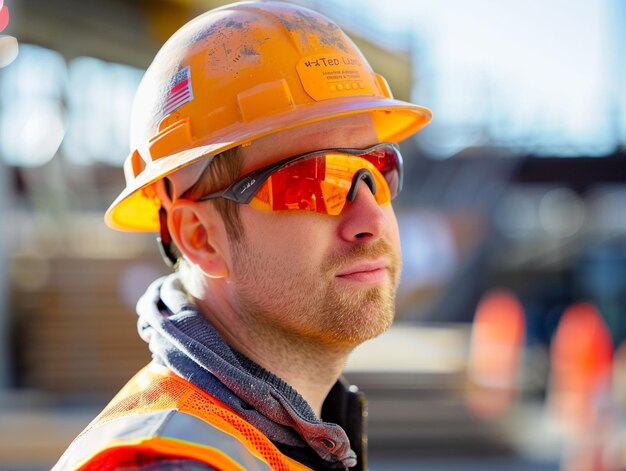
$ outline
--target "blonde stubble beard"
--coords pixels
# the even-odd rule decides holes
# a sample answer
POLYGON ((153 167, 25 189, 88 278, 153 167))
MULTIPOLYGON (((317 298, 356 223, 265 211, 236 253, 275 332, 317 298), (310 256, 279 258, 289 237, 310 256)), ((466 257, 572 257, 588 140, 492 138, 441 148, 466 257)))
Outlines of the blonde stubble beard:
POLYGON ((271 342, 288 350, 288 346, 299 347, 307 344, 322 348, 350 351, 358 345, 385 332, 393 322, 395 311, 395 295, 401 271, 400 257, 386 240, 382 239, 373 244, 354 245, 347 253, 331 255, 321 268, 319 277, 309 277, 287 271, 280 286, 263 274, 274 268, 274 260, 264 260, 244 238, 233 243, 233 272, 237 311, 241 320, 259 341, 271 342), (383 285, 368 288, 344 286, 334 277, 340 270, 362 260, 368 260, 384 256, 390 259, 388 279, 383 285), (314 284, 322 280, 320 286, 314 284))

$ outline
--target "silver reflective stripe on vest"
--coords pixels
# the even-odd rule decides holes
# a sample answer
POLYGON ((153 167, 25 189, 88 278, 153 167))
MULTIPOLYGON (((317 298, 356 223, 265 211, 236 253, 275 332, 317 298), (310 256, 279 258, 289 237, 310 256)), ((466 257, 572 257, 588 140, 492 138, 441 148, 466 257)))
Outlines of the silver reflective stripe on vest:
POLYGON ((269 466, 247 450, 244 444, 229 434, 213 426, 194 416, 174 410, 167 410, 138 414, 132 414, 106 422, 91 429, 75 440, 52 470, 55 471, 73 470, 82 465, 84 460, 109 447, 114 440, 118 444, 128 441, 158 437, 165 439, 184 441, 202 447, 208 447, 219 450, 245 469, 253 471, 272 471, 269 466))
POLYGON ((271 469, 267 464, 256 457, 245 447, 243 443, 229 434, 191 415, 180 412, 175 412, 167 422, 161 432, 161 437, 176 439, 208 446, 218 449, 242 466, 244 469, 252 471, 271 471, 271 469))

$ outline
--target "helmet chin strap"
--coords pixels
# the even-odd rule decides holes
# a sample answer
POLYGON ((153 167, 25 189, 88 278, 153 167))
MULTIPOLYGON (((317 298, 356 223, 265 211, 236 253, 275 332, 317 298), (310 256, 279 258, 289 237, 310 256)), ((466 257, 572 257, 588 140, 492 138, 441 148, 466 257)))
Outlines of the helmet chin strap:
POLYGON ((167 213, 164 207, 162 206, 159 211, 160 233, 157 237, 157 241, 160 253, 166 265, 173 268, 177 262, 177 258, 172 250, 172 240, 167 225, 167 213))
POLYGON ((172 201, 170 195, 168 179, 163 179, 156 183, 157 194, 161 202, 161 206, 159 210, 159 236, 157 236, 157 241, 160 253, 166 265, 173 268, 177 262, 177 258, 172 249, 172 240, 171 235, 169 232, 167 221, 167 211, 172 207, 172 201))
POLYGON ((353 178, 351 187, 346 197, 347 200, 351 202, 355 200, 358 190, 358 183, 362 180, 366 183, 373 195, 376 193, 376 185, 373 176, 369 170, 363 168, 356 172, 353 178))

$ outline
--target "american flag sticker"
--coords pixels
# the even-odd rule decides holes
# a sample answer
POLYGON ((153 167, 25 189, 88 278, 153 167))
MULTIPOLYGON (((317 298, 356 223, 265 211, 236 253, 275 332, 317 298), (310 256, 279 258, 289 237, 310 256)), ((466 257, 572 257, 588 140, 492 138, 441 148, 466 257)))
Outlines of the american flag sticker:
POLYGON ((165 116, 166 115, 176 110, 193 99, 193 93, 189 65, 179 71, 173 78, 171 88, 168 92, 163 111, 165 116))

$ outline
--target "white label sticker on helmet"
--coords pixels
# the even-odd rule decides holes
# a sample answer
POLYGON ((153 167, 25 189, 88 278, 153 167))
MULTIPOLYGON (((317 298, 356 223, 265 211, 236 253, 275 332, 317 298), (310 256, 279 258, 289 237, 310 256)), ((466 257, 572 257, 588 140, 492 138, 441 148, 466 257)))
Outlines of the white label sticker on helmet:
POLYGON ((305 90, 313 99, 318 100, 354 95, 381 95, 377 88, 373 73, 367 64, 359 57, 334 53, 336 54, 318 54, 302 58, 297 65, 296 69, 305 90))
POLYGON ((193 93, 191 81, 190 65, 178 71, 171 83, 171 87, 167 94, 164 105, 163 114, 166 115, 176 110, 193 99, 193 93))

